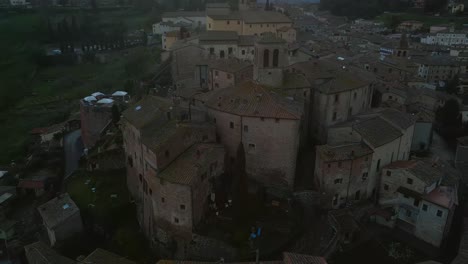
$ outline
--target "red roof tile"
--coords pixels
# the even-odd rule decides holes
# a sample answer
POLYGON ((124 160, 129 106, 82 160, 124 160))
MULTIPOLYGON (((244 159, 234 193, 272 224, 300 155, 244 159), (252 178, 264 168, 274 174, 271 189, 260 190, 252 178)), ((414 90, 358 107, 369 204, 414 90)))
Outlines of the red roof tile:
POLYGON ((214 93, 210 100, 208 100, 207 106, 212 109, 243 116, 259 117, 285 119, 300 119, 301 113, 300 108, 295 105, 293 101, 290 101, 270 91, 265 87, 252 81, 247 81, 234 88, 223 89, 214 93))

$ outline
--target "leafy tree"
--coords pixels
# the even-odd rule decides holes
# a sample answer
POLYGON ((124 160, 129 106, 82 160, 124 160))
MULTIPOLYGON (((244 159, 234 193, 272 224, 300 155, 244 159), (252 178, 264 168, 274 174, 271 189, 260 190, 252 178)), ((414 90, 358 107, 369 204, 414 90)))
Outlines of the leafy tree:
POLYGON ((460 116, 460 107, 458 102, 454 99, 450 99, 445 103, 443 107, 439 108, 436 113, 436 118, 439 124, 440 124, 445 127, 460 127, 461 123, 460 116))
POLYGON ((47 22, 47 29, 48 33, 49 41, 51 41, 51 42, 55 40, 55 32, 54 28, 51 23, 50 19, 48 17, 47 22))
POLYGON ((73 15, 71 19, 71 29, 72 39, 75 40, 79 40, 80 38, 80 33, 78 25, 76 19, 75 15, 73 15))
POLYGON ((447 84, 447 88, 446 89, 447 93, 452 94, 456 94, 458 91, 459 81, 459 77, 457 73, 447 84))
POLYGON ((97 1, 95 0, 90 0, 90 4, 91 8, 95 11, 97 11, 98 7, 97 5, 97 1))
POLYGON ((235 182, 234 189, 234 196, 233 203, 235 215, 236 220, 241 223, 246 221, 248 217, 246 214, 246 208, 248 208, 248 186, 246 168, 246 163, 245 152, 244 147, 242 142, 240 142, 238 147, 237 152, 235 163, 233 170, 233 177, 235 182))

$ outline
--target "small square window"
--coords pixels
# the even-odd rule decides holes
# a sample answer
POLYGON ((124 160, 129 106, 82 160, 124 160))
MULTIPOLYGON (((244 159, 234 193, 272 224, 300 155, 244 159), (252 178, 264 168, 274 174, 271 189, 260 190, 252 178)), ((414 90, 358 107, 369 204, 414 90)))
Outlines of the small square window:
POLYGON ((341 179, 336 179, 334 180, 334 184, 341 184, 343 180, 344 179, 339 178, 341 179))
POLYGON ((256 147, 256 145, 251 143, 252 144, 247 145, 249 146, 249 151, 254 151, 256 147))
POLYGON ((230 23, 229 19, 227 22, 228 26, 230 23))
POLYGON ((387 176, 391 176, 391 171, 387 170, 386 174, 387 176))
POLYGON ((438 217, 442 217, 443 213, 441 210, 437 210, 436 216, 437 215, 438 217))
POLYGON ((331 168, 331 163, 328 163, 327 166, 329 168, 331 168))
POLYGON ((423 204, 422 209, 423 211, 427 211, 428 209, 428 205, 427 204, 423 204))
POLYGON ((179 223, 179 219, 175 217, 174 220, 175 223, 179 223))
POLYGON ((409 196, 405 194, 404 195, 403 194, 404 198, 409 199, 409 196))
POLYGON ((165 203, 165 198, 163 197, 161 197, 161 202, 164 203, 165 203))
POLYGON ((384 184, 384 190, 387 191, 389 190, 389 186, 386 184, 384 184))
POLYGON ((234 123, 232 122, 230 122, 230 128, 233 129, 234 127, 234 123))
POLYGON ((231 79, 232 75, 231 77, 231 74, 227 74, 227 79, 231 79))
POLYGON ((153 192, 151 188, 149 189, 149 193, 151 196, 153 192))
POLYGON ((244 132, 248 132, 249 131, 249 127, 246 125, 244 125, 244 132))
POLYGON ((407 184, 411 184, 409 185, 413 184, 413 179, 409 178, 407 178, 407 184))
POLYGON ((279 117, 278 119, 277 117, 275 120, 276 123, 279 123, 280 121, 279 117))
POLYGON ((415 199, 413 204, 415 207, 419 207, 420 201, 416 199, 415 199))
POLYGON ((187 207, 183 204, 181 204, 180 207, 181 210, 185 210, 186 208, 187 207))
POLYGON ((139 181, 142 182, 142 174, 139 174, 139 181))

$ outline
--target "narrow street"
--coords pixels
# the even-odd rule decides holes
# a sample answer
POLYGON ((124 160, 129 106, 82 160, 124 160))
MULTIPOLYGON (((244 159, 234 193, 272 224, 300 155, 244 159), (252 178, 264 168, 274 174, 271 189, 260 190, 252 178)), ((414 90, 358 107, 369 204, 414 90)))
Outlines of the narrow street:
POLYGON ((65 164, 65 172, 64 179, 67 179, 78 167, 80 158, 83 152, 83 145, 81 139, 81 130, 76 130, 64 136, 64 142, 65 164))

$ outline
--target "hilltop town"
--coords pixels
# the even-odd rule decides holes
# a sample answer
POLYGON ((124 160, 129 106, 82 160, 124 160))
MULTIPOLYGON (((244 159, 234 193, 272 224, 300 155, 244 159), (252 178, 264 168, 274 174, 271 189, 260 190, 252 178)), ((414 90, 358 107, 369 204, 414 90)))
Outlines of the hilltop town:
MULTIPOLYGON (((374 19, 337 16, 317 4, 246 0, 225 2, 196 1, 196 8, 181 10, 169 8, 151 23, 150 30, 138 30, 122 33, 120 24, 105 38, 85 34, 79 17, 68 29, 67 18, 48 29, 52 37, 40 58, 45 69, 59 69, 65 65, 106 70, 106 82, 94 82, 101 73, 79 75, 80 86, 74 86, 75 78, 60 79, 60 85, 71 90, 45 102, 34 95, 12 109, 27 112, 28 107, 45 115, 63 111, 61 117, 30 130, 23 158, 15 158, 0 167, 0 238, 4 243, 0 250, 0 263, 90 263, 102 264, 111 263, 283 263, 287 264, 366 263, 430 263, 457 264, 468 263, 468 208, 466 202, 468 171, 468 17, 464 1, 450 0, 439 13, 428 13, 426 9, 430 1, 410 0, 407 15, 386 12, 374 19)), ((56 8, 99 10, 83 2, 47 3, 56 8)), ((13 0, 3 5, 21 12, 37 5, 23 0, 13 0)), ((38 91, 57 80, 49 80, 42 69, 38 91)), ((101 8, 112 8, 112 3, 97 1, 101 8)))

